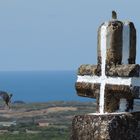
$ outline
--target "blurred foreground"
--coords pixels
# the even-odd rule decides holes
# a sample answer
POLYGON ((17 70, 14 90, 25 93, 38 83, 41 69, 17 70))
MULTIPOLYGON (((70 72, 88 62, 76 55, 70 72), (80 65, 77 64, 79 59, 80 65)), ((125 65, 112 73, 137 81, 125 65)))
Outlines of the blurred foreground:
POLYGON ((11 105, 11 109, 9 110, 5 108, 4 108, 1 103, 0 110, 0 140, 47 140, 68 140, 70 137, 71 129, 71 125, 72 119, 74 115, 95 112, 96 107, 94 102, 71 102, 55 101, 57 102, 37 103, 32 103, 16 102, 11 105))

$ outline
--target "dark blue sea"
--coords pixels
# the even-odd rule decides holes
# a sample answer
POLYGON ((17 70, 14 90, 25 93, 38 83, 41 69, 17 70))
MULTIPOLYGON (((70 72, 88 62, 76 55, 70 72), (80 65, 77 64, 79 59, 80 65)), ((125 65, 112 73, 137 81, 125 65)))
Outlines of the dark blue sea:
POLYGON ((13 94, 13 101, 17 101, 18 100, 28 102, 38 102, 57 101, 92 101, 91 99, 80 97, 78 97, 75 90, 76 72, 74 71, 23 71, 25 72, 19 71, 21 72, 0 72, 0 90, 5 91, 6 91, 13 94))

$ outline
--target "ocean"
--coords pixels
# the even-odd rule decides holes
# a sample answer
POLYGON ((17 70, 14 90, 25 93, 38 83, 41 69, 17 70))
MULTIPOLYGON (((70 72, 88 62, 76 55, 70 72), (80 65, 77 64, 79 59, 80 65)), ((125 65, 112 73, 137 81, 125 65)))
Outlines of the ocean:
POLYGON ((8 71, 6 72, 0 72, 0 90, 5 91, 6 91, 13 94, 13 101, 17 101, 18 100, 26 102, 39 102, 58 101, 92 101, 92 99, 86 98, 81 97, 77 96, 75 89, 75 83, 77 78, 76 76, 76 72, 74 71, 20 71, 18 72, 14 71, 10 72, 8 71))

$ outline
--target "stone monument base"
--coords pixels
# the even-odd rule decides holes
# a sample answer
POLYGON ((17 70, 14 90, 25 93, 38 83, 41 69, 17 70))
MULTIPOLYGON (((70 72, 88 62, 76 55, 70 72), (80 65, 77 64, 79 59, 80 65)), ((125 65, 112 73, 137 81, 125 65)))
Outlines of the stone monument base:
POLYGON ((72 123, 72 131, 71 140, 140 140, 140 112, 127 113, 123 112, 125 113, 116 113, 102 114, 98 114, 94 113, 92 114, 75 116, 72 123))

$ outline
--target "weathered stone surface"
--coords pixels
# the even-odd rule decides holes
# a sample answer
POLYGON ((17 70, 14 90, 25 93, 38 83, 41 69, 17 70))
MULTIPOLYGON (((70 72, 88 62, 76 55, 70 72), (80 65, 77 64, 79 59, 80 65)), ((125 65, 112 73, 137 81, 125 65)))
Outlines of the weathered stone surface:
POLYGON ((80 96, 92 98, 96 98, 97 96, 98 95, 99 95, 100 84, 96 84, 81 82, 77 82, 75 85, 76 90, 78 95, 80 96))
POLYGON ((105 112, 115 112, 119 110, 120 100, 121 99, 126 99, 127 101, 126 107, 125 111, 127 112, 128 111, 133 110, 134 103, 133 100, 135 99, 139 99, 140 97, 140 87, 132 87, 120 85, 106 85, 105 96, 105 112))
POLYGON ((78 70, 78 75, 82 75, 80 76, 87 75, 92 75, 90 76, 95 75, 100 75, 101 74, 101 70, 100 66, 96 65, 92 65, 86 64, 88 65, 81 65, 78 70))
MULTIPOLYGON (((127 23, 130 27, 130 52, 128 62, 130 64, 135 64, 136 54, 136 30, 133 23, 128 21, 124 23, 120 21, 114 20, 112 20, 108 22, 107 33, 106 40, 107 38, 107 45, 106 43, 107 49, 107 56, 106 61, 107 65, 121 64, 122 62, 123 42, 123 25, 127 23)), ((101 28, 105 23, 104 23, 99 27, 98 32, 98 64, 101 64, 101 48, 100 50, 101 44, 101 28)))
MULTIPOLYGON (((117 112, 119 110, 120 100, 121 99, 126 99, 127 101, 126 107, 125 111, 127 112, 131 110, 133 110, 134 103, 133 100, 135 99, 139 99, 140 97, 140 87, 132 87, 120 85, 111 85, 107 84, 105 88, 105 109, 104 107, 105 112, 109 112, 109 113, 113 112, 117 112)), ((97 110, 98 112, 98 107, 97 110)))
POLYGON ((97 59, 98 65, 101 65, 101 27, 103 24, 98 28, 98 30, 97 35, 98 33, 97 38, 97 46, 98 44, 97 51, 97 56, 98 54, 97 59))
MULTIPOLYGON (((140 97, 140 87, 132 87, 124 85, 114 85, 106 84, 105 88, 105 92, 107 95, 108 96, 112 95, 110 96, 115 97, 116 95, 119 99, 122 98, 130 99, 131 98, 139 99, 140 97)), ((98 83, 95 84, 82 82, 76 82, 75 87, 78 95, 81 96, 85 97, 96 98, 96 95, 99 94, 100 90, 100 84, 98 83)))
POLYGON ((128 21, 122 22, 116 19, 117 15, 115 11, 113 11, 113 18, 111 21, 103 23, 98 30, 98 65, 83 65, 79 68, 78 73, 78 79, 76 85, 77 95, 87 97, 96 98, 97 104, 97 109, 96 111, 102 114, 95 114, 75 116, 73 120, 72 127, 72 133, 71 140, 140 140, 140 112, 129 113, 138 109, 134 106, 133 108, 134 100, 140 98, 140 84, 139 86, 140 78, 140 66, 135 64, 136 54, 136 30, 133 23, 128 21), (122 113, 123 112, 130 112, 128 113, 122 113), (115 113, 119 111, 120 113, 115 113))
POLYGON ((113 66, 107 68, 106 73, 107 76, 118 77, 139 77, 140 75, 140 65, 136 64, 128 64, 126 65, 115 65, 117 66, 113 65, 115 66, 111 65, 113 66))
MULTIPOLYGON (((124 65, 113 65, 107 66, 106 70, 106 74, 107 76, 116 77, 139 77, 140 75, 140 65, 136 64, 126 64, 124 65)), ((89 65, 81 65, 78 70, 78 75, 85 76, 83 75, 88 75, 92 76, 95 75, 100 76, 101 74, 101 66, 99 65, 91 65, 87 64, 89 65)))
MULTIPOLYGON (((128 86, 118 86, 118 85, 111 87, 110 85, 106 85, 105 98, 105 106, 104 108, 105 112, 110 112, 108 113, 115 112, 119 111, 120 101, 122 99, 126 99, 127 103, 125 106, 125 110, 123 111, 129 112, 127 111, 133 110, 134 103, 133 101, 135 97, 136 99, 135 95, 137 94, 133 91, 135 91, 135 87, 134 89, 130 89, 130 87, 128 86)), ((139 96, 136 97, 139 98, 139 96)))
MULTIPOLYGON (((128 111, 133 110, 133 99, 139 99, 140 97, 140 87, 132 87, 124 85, 112 85, 106 84, 105 89, 105 112, 114 112, 118 111, 120 103, 120 99, 126 99, 128 103, 127 103, 126 107, 127 106, 125 111, 128 111)), ((91 98, 96 98, 97 102, 97 113, 99 110, 99 106, 100 88, 100 84, 96 84, 81 82, 77 82, 75 85, 75 86, 78 96, 86 97, 91 98)))
POLYGON ((130 39, 131 37, 130 42, 130 53, 129 64, 135 64, 136 54, 136 30, 134 25, 131 21, 130 24, 130 39))
POLYGON ((125 98, 129 99, 130 98, 134 98, 139 99, 139 93, 140 95, 139 91, 140 93, 140 87, 132 87, 124 85, 114 85, 106 84, 105 91, 107 94, 111 94, 113 96, 111 93, 115 94, 114 95, 115 97, 115 95, 120 98, 125 98))
POLYGON ((72 123, 72 131, 71 140, 140 140, 140 112, 137 112, 133 113, 129 113, 111 114, 105 114, 87 115, 83 115, 75 116, 72 123))
MULTIPOLYGON (((114 20, 116 21, 110 21, 107 28, 107 45, 106 43, 107 47, 107 57, 106 59, 107 65, 116 64, 121 64, 122 56, 123 55, 119 52, 122 52, 122 35, 123 23, 120 21, 114 20)), ((100 45, 101 39, 100 41, 101 37, 101 28, 103 24, 99 27, 98 34, 99 35, 98 37, 99 41, 98 39, 98 64, 101 64, 101 51, 100 47, 101 49, 101 43, 100 45)))

